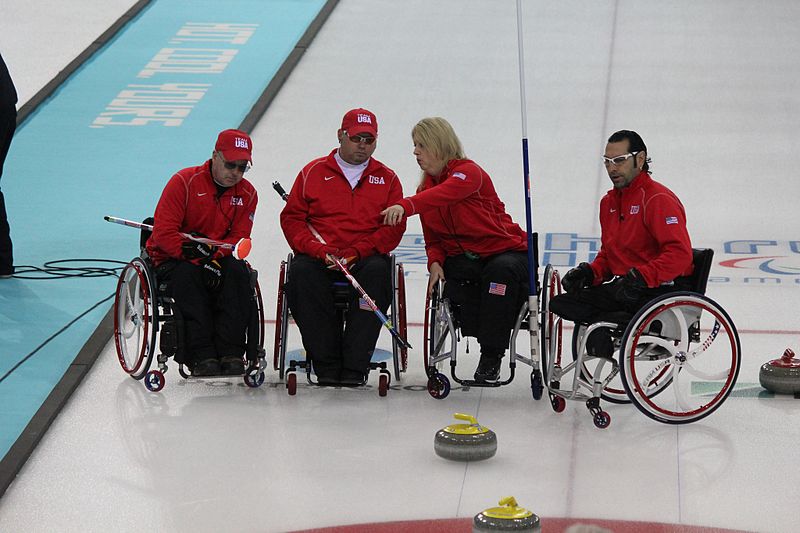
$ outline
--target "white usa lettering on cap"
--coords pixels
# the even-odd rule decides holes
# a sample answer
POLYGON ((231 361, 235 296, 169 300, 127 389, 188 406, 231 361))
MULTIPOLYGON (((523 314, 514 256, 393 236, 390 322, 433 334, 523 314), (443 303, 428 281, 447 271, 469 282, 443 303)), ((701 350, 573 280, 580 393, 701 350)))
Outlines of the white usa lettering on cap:
POLYGON ((372 123, 371 118, 369 115, 365 114, 358 114, 357 118, 357 122, 360 123, 366 123, 370 124, 372 123))
POLYGON ((235 137, 235 147, 240 148, 248 149, 248 144, 247 139, 239 137, 235 137))

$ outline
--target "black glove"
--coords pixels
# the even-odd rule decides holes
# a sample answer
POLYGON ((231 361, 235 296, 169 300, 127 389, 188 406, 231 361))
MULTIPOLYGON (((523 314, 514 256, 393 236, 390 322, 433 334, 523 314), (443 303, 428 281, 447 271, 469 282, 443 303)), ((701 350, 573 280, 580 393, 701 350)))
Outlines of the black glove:
POLYGON ((647 284, 640 272, 635 268, 631 268, 626 275, 616 280, 615 300, 630 311, 634 311, 643 296, 643 292, 647 288, 647 284))
POLYGON ((182 243, 182 257, 187 260, 204 259, 208 259, 212 257, 214 253, 214 248, 207 244, 191 240, 187 240, 182 243))
POLYGON ((209 290, 216 291, 221 287, 223 275, 221 264, 216 260, 211 260, 203 263, 202 265, 202 269, 204 281, 209 290))
POLYGON ((590 286, 594 279, 594 275, 590 265, 586 262, 582 262, 576 267, 568 271, 563 277, 561 281, 562 286, 567 293, 571 294, 575 294, 581 289, 590 286))

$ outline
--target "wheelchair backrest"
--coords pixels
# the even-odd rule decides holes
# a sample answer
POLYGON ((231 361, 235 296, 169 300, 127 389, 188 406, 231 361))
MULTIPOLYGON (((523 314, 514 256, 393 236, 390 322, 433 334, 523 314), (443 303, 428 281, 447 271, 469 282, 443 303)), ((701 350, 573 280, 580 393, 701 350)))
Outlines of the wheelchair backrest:
POLYGON ((710 274, 710 269, 712 264, 714 252, 713 249, 702 249, 692 248, 693 257, 694 271, 690 277, 691 285, 691 290, 700 294, 705 294, 708 278, 710 274))
MULTIPOLYGON (((145 254, 146 244, 147 240, 148 240, 153 231, 143 228, 142 227, 140 235, 140 250, 141 254, 145 254)), ((154 224, 154 217, 146 217, 142 222, 151 226, 154 224)))

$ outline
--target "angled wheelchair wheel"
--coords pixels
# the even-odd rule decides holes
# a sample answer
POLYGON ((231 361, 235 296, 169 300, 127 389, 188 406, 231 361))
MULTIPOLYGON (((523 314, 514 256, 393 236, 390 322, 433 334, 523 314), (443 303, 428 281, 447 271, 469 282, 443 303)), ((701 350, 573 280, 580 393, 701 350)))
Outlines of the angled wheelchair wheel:
MULTIPOLYGON (((403 263, 397 264, 397 323, 398 331, 403 339, 408 339, 407 315, 406 308, 405 277, 403 263)), ((400 347, 400 372, 406 372, 408 364, 408 349, 405 347, 400 347)))
POLYGON ((558 271, 548 264, 545 269, 542 282, 540 304, 540 316, 541 364, 544 381, 548 380, 548 362, 561 367, 562 345, 562 323, 549 309, 549 305, 552 298, 562 293, 561 283, 558 271))
POLYGON ((273 369, 278 371, 280 380, 284 378, 285 370, 285 354, 288 329, 288 319, 289 313, 285 290, 285 286, 288 279, 288 274, 289 268, 292 258, 292 254, 289 254, 286 261, 281 261, 278 284, 276 317, 273 356, 273 369))
POLYGON ((148 371, 151 364, 156 344, 157 305, 155 300, 153 280, 149 266, 140 258, 134 258, 121 272, 117 286, 114 305, 114 338, 118 359, 124 371, 137 380, 142 379, 148 371))
MULTIPOLYGON (((619 404, 627 404, 632 402, 624 388, 621 375, 617 374, 603 389, 601 393, 601 398, 609 402, 619 404)), ((575 324, 573 331, 571 344, 573 360, 577 360, 577 356, 580 346, 581 339, 584 335, 587 328, 585 325, 575 324)), ((594 380, 591 361, 584 361, 580 369, 583 379, 591 384, 594 380)))
POLYGON ((424 363, 429 376, 431 370, 435 370, 442 362, 434 363, 431 361, 442 354, 449 337, 451 350, 454 342, 455 334, 449 307, 449 303, 447 299, 442 298, 443 283, 439 282, 426 298, 424 326, 424 363))
POLYGON ((672 424, 690 423, 708 416, 722 405, 734 388, 741 364, 741 351, 738 333, 730 317, 715 301, 697 293, 679 292, 665 295, 651 302, 636 314, 629 324, 622 338, 620 367, 623 385, 634 405, 647 416, 660 422, 672 424), (662 395, 653 393, 668 386, 662 395))

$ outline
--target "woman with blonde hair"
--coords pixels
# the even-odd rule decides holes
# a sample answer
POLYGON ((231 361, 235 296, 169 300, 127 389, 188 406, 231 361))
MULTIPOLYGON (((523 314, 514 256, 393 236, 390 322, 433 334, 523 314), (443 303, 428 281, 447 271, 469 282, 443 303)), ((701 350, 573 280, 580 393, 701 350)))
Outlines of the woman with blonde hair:
POLYGON ((416 194, 404 199, 381 212, 385 224, 394 225, 413 215, 419 214, 424 235, 430 276, 428 288, 429 292, 439 280, 446 280, 445 294, 453 304, 461 307, 459 315, 463 336, 476 336, 481 347, 481 358, 474 375, 475 381, 495 381, 499 379, 500 367, 518 311, 528 292, 527 234, 506 212, 489 175, 477 164, 466 157, 462 144, 451 126, 443 117, 421 119, 412 130, 415 157, 422 171, 422 178, 416 194))

